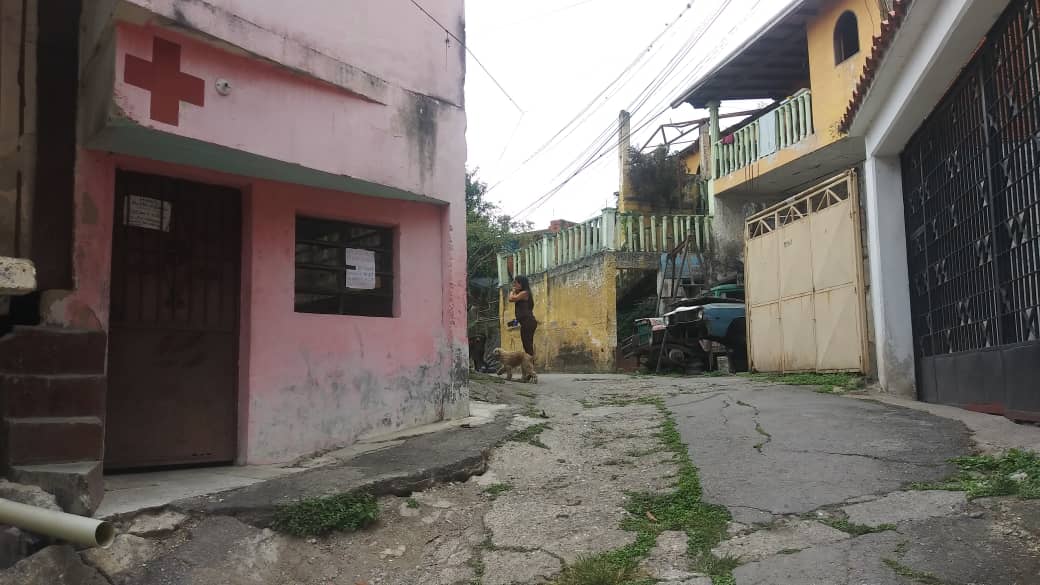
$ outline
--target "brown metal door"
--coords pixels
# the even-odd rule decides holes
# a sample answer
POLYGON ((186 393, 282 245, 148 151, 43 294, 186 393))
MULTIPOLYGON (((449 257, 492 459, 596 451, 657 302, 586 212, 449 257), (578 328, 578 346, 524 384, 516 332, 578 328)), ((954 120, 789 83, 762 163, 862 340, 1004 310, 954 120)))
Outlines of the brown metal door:
POLYGON ((238 324, 240 289, 241 202, 238 190, 155 176, 121 172, 117 176, 111 288, 111 318, 105 464, 107 469, 232 461, 235 455, 238 324))

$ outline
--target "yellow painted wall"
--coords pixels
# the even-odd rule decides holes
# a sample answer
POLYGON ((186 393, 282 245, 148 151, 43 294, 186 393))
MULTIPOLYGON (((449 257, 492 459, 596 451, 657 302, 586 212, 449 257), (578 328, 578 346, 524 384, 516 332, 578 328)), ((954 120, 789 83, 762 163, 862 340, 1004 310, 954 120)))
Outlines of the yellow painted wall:
POLYGON ((808 46, 813 119, 815 134, 796 144, 714 181, 714 193, 717 195, 780 167, 818 149, 826 147, 844 137, 837 127, 846 110, 866 59, 870 53, 874 36, 880 33, 881 14, 876 0, 831 0, 823 3, 817 16, 807 26, 806 41, 808 46), (858 52, 841 63, 835 65, 834 31, 838 18, 846 11, 852 11, 857 17, 860 44, 858 52))
POLYGON ((702 159, 701 152, 702 151, 698 150, 685 156, 684 161, 688 174, 698 174, 702 159))
MULTIPOLYGON (((616 351, 616 288, 617 268, 615 254, 601 253, 568 267, 530 277, 535 303, 535 316, 539 323, 535 336, 536 366, 540 372, 613 372, 616 351)), ((503 291, 503 299, 500 317, 503 349, 514 351, 522 351, 519 329, 509 329, 506 324, 515 318, 515 308, 506 299, 507 291, 503 291)))
POLYGON ((820 146, 829 144, 840 138, 837 126, 846 110, 866 59, 871 51, 873 37, 880 33, 882 16, 879 9, 877 0, 833 0, 824 3, 815 19, 807 26, 807 38, 809 53, 810 78, 813 104, 813 119, 816 132, 821 136, 820 146), (856 14, 859 33, 859 52, 839 64, 835 64, 834 45, 834 30, 838 19, 846 10, 856 14))

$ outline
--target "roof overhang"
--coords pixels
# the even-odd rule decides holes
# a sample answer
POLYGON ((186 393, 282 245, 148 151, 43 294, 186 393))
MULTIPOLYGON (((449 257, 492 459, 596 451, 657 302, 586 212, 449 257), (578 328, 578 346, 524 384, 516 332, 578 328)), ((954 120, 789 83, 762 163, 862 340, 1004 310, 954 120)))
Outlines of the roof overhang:
POLYGON ((806 25, 817 13, 822 0, 795 0, 782 12, 753 34, 731 54, 706 74, 671 104, 672 109, 687 102, 700 109, 715 101, 762 99, 781 99, 788 96, 798 84, 808 80, 809 73, 806 25))

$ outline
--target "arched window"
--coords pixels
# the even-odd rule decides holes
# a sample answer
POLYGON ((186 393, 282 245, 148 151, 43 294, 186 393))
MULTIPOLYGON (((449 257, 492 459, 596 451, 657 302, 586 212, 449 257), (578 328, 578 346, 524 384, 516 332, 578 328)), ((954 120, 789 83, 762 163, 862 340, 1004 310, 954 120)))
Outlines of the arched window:
POLYGON ((859 46, 858 23, 855 14, 851 11, 846 11, 841 15, 837 21, 834 32, 834 41, 835 63, 839 64, 859 52, 859 46))

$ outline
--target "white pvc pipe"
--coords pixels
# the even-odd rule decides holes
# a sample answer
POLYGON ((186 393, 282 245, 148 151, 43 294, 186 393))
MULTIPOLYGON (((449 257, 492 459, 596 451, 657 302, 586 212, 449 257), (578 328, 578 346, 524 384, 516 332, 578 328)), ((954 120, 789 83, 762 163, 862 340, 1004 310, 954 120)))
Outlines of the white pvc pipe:
POLYGON ((109 522, 67 513, 49 510, 23 504, 0 498, 0 524, 10 525, 32 532, 53 537, 82 546, 107 548, 112 542, 116 532, 109 522))

